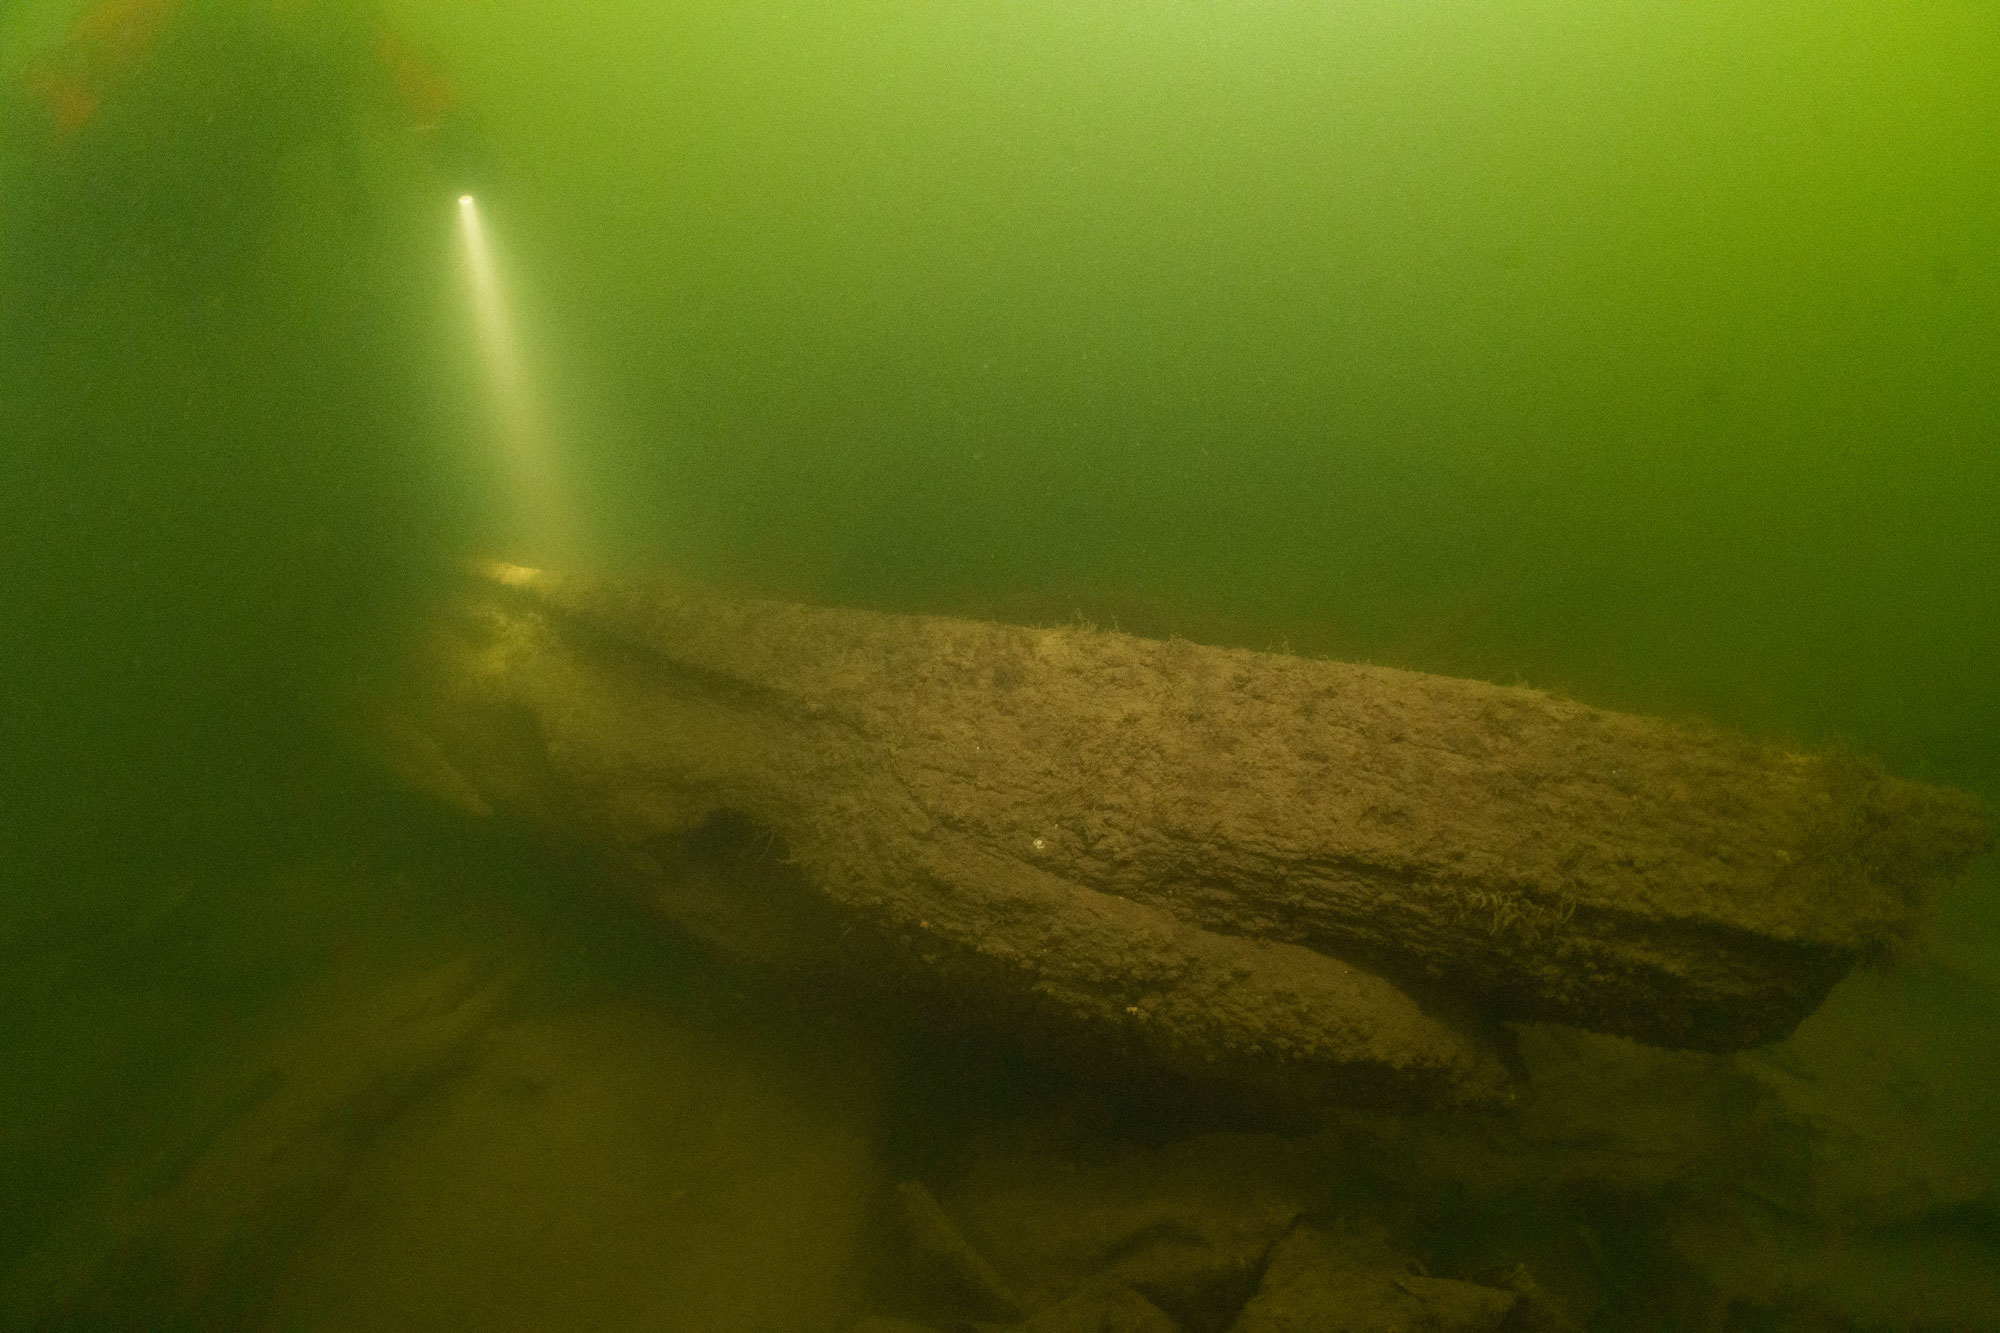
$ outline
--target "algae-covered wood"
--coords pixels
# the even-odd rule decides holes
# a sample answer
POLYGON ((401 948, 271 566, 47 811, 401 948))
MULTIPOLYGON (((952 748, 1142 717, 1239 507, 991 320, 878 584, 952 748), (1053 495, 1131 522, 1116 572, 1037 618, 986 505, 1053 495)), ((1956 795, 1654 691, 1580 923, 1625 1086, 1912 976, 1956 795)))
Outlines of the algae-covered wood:
POLYGON ((1673 1046, 1728 1050, 1784 1036, 1853 964, 1907 932, 1923 891, 1988 846, 1989 826, 1970 797, 1888 776, 1850 756, 1795 754, 1708 728, 1606 712, 1538 692, 1375 667, 1144 639, 1085 628, 1044 629, 743 599, 668 581, 602 581, 494 569, 436 639, 427 689, 408 709, 479 798, 553 831, 601 844, 649 880, 660 908, 741 953, 769 952, 774 931, 810 953, 849 939, 853 968, 910 972, 953 994, 1198 1078, 1421 1101, 1481 1100, 1505 1081, 1467 1017, 1554 1020, 1673 1046), (787 908, 743 908, 746 875, 704 892, 686 871, 687 848, 720 831, 780 850, 787 908))

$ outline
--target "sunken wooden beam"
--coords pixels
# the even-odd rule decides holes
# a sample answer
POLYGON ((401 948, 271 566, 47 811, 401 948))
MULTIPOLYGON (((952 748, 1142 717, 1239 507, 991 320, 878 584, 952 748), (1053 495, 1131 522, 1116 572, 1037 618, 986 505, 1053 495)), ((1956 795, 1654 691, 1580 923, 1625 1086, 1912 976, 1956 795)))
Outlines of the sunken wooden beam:
POLYGON ((1991 843, 1984 812, 1965 794, 1896 779, 1848 756, 1789 753, 1707 728, 1605 712, 1528 689, 1076 628, 1042 629, 741 599, 669 582, 591 581, 494 566, 436 639, 426 689, 405 712, 478 801, 611 852, 664 912, 735 952, 898 977, 1178 1075, 1311 1098, 1442 1103, 1490 1099, 1505 1087, 1499 1064, 1465 1018, 1552 1020, 1671 1046, 1727 1051, 1785 1036, 1853 965, 1908 933, 1925 888, 1956 873, 1991 843))

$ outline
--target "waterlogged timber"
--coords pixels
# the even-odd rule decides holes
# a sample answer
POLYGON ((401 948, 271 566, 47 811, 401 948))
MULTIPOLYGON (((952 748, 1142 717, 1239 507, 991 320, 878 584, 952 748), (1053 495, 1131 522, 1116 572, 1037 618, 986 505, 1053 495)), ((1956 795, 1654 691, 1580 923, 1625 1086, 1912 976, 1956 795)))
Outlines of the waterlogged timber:
POLYGON ((1506 1095, 1505 1063, 1479 1031, 1491 1020, 1549 1020, 1673 1047, 1733 1050, 1784 1037, 1857 961, 1891 947, 1911 929, 1927 888, 1955 874, 1991 842, 1984 811, 1963 793, 1894 778, 1848 755, 1791 753, 1708 728, 1606 712, 1528 689, 1076 628, 1048 629, 747 600, 669 581, 596 581, 494 566, 438 628, 421 679, 398 709, 405 765, 468 808, 493 809, 604 851, 663 914, 735 955, 907 986, 1060 1048, 1279 1103, 1477 1104, 1506 1095))

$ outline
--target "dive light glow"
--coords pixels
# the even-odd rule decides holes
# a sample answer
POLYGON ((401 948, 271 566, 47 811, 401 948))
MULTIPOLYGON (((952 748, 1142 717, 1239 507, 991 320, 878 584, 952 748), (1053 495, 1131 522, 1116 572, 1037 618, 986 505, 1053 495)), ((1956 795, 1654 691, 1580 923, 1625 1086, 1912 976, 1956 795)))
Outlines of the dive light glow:
POLYGON ((484 223, 474 196, 465 194, 458 197, 460 229, 476 329, 492 401, 494 423, 503 448, 509 508, 516 530, 510 535, 538 558, 546 558, 568 534, 556 479, 553 442, 539 400, 523 370, 515 330, 484 223))

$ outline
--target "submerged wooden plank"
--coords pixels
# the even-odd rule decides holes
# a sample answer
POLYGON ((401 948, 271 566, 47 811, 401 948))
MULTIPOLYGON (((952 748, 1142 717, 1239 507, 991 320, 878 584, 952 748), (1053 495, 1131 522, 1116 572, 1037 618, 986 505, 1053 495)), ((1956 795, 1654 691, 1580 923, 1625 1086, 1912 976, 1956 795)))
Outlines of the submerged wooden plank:
POLYGON ((1849 756, 1793 754, 1711 729, 1607 712, 1526 689, 1076 628, 1042 629, 741 599, 669 582, 581 580, 501 568, 486 579, 435 643, 427 692, 409 711, 481 799, 552 831, 599 844, 650 881, 661 908, 739 952, 814 950, 827 934, 858 940, 850 965, 878 974, 893 956, 919 980, 1188 1076, 1416 1101, 1481 1100, 1505 1083, 1492 1054, 1452 1016, 1554 1020, 1673 1046, 1731 1050, 1784 1036, 1850 967, 1908 932, 1923 892, 1990 845, 1985 813, 1964 794, 1893 778, 1849 756), (682 870, 688 847, 728 828, 781 850, 799 910, 741 911, 682 870))

